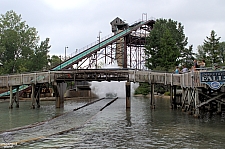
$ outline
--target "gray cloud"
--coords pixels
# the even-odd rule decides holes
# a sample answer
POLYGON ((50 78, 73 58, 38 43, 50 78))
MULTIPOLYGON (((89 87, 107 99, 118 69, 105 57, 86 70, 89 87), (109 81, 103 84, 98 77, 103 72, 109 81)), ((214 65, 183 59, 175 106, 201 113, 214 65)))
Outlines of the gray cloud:
POLYGON ((101 36, 105 36, 111 33, 111 28, 109 23, 116 17, 119 17, 130 24, 137 20, 142 18, 142 13, 147 13, 148 17, 172 19, 182 23, 185 28, 185 33, 188 38, 189 45, 193 44, 195 49, 197 45, 201 45, 206 37, 210 35, 211 30, 216 30, 217 35, 221 37, 221 41, 225 41, 225 32, 224 28, 225 24, 224 17, 225 19, 225 1, 221 0, 206 1, 204 0, 156 0, 122 0, 86 0, 84 4, 80 4, 84 0, 65 0, 59 5, 55 5, 58 1, 37 0, 33 1, 27 0, 20 0, 19 2, 15 0, 0 0, 0 13, 4 15, 6 11, 13 10, 18 14, 21 14, 23 19, 27 22, 28 25, 37 29, 42 40, 48 37, 50 38, 50 43, 52 46, 50 50, 50 54, 63 55, 65 46, 69 46, 67 54, 72 53, 77 49, 79 49, 97 40, 98 32, 102 32, 101 36))

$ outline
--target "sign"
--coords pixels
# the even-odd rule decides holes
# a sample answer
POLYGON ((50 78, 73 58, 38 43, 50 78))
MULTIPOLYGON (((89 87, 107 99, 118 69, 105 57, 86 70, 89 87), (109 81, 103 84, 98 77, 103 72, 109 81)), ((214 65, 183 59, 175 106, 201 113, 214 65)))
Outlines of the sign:
POLYGON ((216 90, 220 88, 225 82, 225 71, 215 71, 211 72, 200 72, 200 82, 203 83, 207 84, 211 89, 216 90))

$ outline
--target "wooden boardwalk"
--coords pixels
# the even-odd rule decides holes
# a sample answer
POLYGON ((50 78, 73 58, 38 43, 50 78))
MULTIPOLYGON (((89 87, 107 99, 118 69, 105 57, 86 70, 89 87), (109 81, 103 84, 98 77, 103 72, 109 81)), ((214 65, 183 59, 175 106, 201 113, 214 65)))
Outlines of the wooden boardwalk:
POLYGON ((33 92, 32 95, 34 104, 38 97, 38 90, 40 90, 36 85, 47 83, 52 85, 56 94, 56 98, 58 98, 59 108, 63 101, 63 95, 65 91, 66 87, 66 82, 71 81, 89 81, 127 81, 126 87, 130 88, 130 82, 148 82, 151 86, 151 105, 154 109, 155 105, 154 94, 154 84, 160 84, 170 86, 171 99, 171 107, 174 108, 181 107, 184 111, 188 111, 193 114, 199 115, 201 107, 204 109, 209 106, 208 110, 216 109, 217 112, 221 112, 224 107, 225 100, 223 99, 225 90, 223 85, 215 79, 220 79, 219 81, 223 80, 225 73, 224 71, 194 71, 182 74, 164 73, 160 72, 146 71, 123 69, 87 69, 83 70, 79 69, 77 70, 70 70, 54 71, 31 73, 18 74, 10 75, 0 76, 0 87, 7 87, 11 90, 7 93, 10 95, 11 103, 13 103, 13 95, 18 96, 17 92, 31 86, 33 92), (178 88, 182 90, 182 94, 178 96, 176 89, 178 88), (209 86, 211 83, 214 87, 220 85, 216 90, 209 86))
POLYGON ((199 71, 197 72, 191 72, 183 74, 164 73, 160 72, 144 71, 133 70, 119 69, 96 69, 98 70, 90 69, 87 69, 83 70, 76 70, 56 71, 40 72, 34 73, 30 73, 16 74, 10 75, 0 76, 0 87, 5 87, 23 85, 28 85, 42 83, 50 83, 60 81, 73 81, 71 80, 80 81, 122 81, 137 82, 141 82, 158 83, 168 85, 177 85, 183 87, 202 87, 205 85, 200 83, 199 78, 199 71))

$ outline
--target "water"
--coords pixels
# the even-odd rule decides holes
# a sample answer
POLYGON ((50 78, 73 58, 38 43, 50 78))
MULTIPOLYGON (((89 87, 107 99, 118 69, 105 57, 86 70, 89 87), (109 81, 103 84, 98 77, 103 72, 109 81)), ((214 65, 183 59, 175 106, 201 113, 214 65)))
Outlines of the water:
MULTIPOLYGON (((169 99, 163 98, 157 98, 155 110, 150 109, 149 99, 142 97, 132 97, 131 101, 132 105, 130 110, 126 110, 125 105, 125 98, 120 98, 118 99, 102 111, 98 111, 111 100, 110 99, 106 99, 76 111, 72 112, 73 109, 86 103, 84 100, 80 101, 66 101, 64 109, 58 110, 54 109, 54 102, 48 102, 42 103, 41 109, 33 109, 23 108, 8 110, 10 109, 5 110, 6 114, 1 113, 1 117, 6 117, 7 114, 9 119, 12 119, 19 116, 21 117, 23 113, 33 113, 31 117, 29 114, 23 115, 24 118, 13 122, 10 127, 20 126, 33 123, 36 121, 43 121, 64 113, 65 114, 55 118, 35 127, 19 130, 12 132, 13 138, 11 142, 25 142, 19 145, 13 147, 18 148, 81 148, 144 148, 142 149, 149 148, 225 148, 224 116, 213 115, 205 114, 201 119, 197 119, 178 110, 171 110, 169 107, 169 99), (35 140, 38 136, 42 139, 35 140), (23 124, 21 124, 20 120, 23 120, 23 124)), ((5 122, 0 124, 2 130, 8 129, 5 122)), ((20 103, 28 106, 31 103, 20 103)), ((2 112, 3 104, 1 102, 0 106, 2 112)))

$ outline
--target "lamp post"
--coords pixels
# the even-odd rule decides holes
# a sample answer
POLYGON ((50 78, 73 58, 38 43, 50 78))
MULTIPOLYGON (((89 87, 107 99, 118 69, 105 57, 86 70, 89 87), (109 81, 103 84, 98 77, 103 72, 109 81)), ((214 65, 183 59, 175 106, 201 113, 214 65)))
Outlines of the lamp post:
MULTIPOLYGON (((97 37, 98 39, 99 51, 100 49, 100 41, 101 37, 100 39, 100 34, 103 32, 99 31, 99 36, 97 37)), ((97 68, 97 51, 95 56, 96 60, 96 70, 97 68)))
POLYGON ((142 21, 147 21, 147 17, 147 13, 142 13, 142 21), (144 15, 146 18, 145 17, 146 20, 144 20, 144 15))
POLYGON ((69 47, 65 47, 65 61, 66 59, 66 49, 69 47))
POLYGON ((100 47, 100 34, 103 32, 99 31, 99 36, 97 37, 98 39, 99 45, 99 49, 100 47))
POLYGON ((59 56, 60 60, 60 71, 61 69, 61 55, 59 56))

